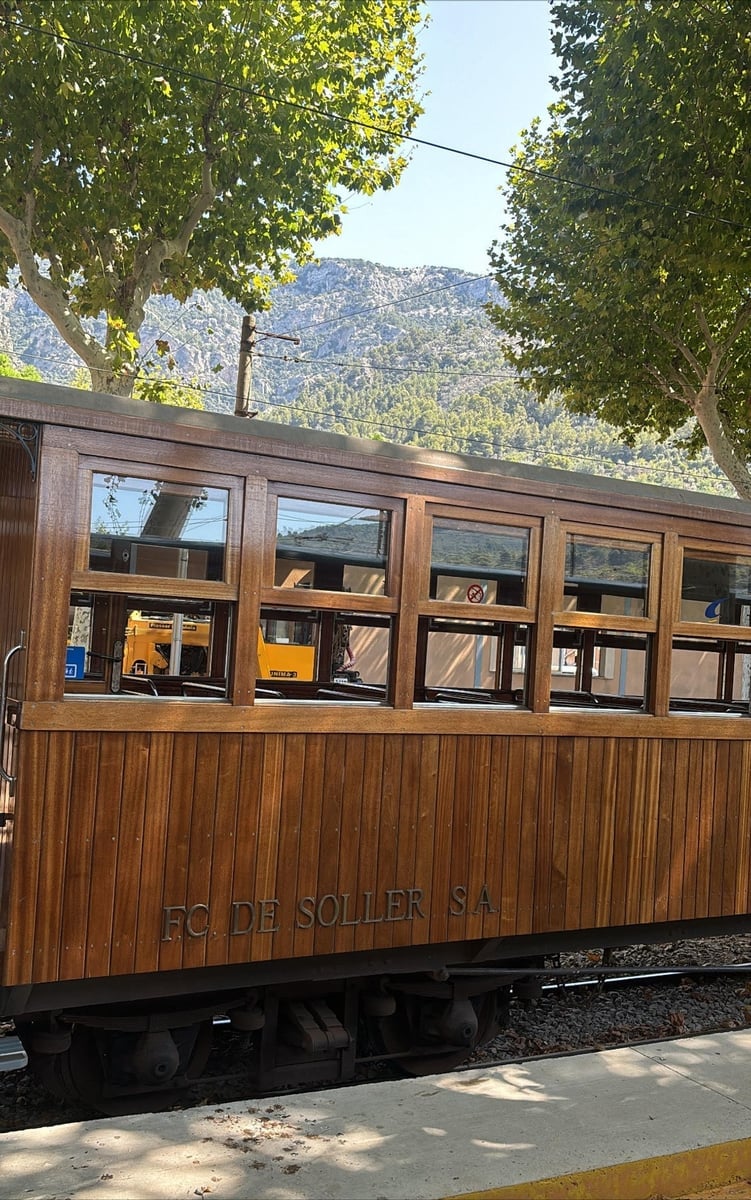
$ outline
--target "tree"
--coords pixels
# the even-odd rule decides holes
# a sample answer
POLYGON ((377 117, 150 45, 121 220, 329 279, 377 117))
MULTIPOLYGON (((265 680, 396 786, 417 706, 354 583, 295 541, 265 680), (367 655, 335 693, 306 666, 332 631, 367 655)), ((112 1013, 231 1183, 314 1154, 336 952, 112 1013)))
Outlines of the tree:
POLYGON ((562 65, 548 129, 536 122, 523 136, 505 189, 509 223, 490 253, 506 303, 493 306, 491 317, 508 338, 510 359, 542 398, 560 396, 571 410, 596 416, 616 425, 631 444, 639 431, 652 430, 663 440, 691 423, 685 444, 690 453, 706 445, 740 496, 751 499, 751 218, 751 96, 748 88, 751 29, 747 7, 728 0, 570 0, 553 5, 554 47, 562 65))
POLYGON ((218 288, 247 309, 262 307, 272 283, 290 278, 290 262, 310 260, 313 241, 338 230, 347 192, 366 193, 393 186, 405 164, 397 144, 416 119, 416 29, 421 20, 421 3, 405 0, 99 0, 5 0, 0 17, 0 135, 3 166, 0 181, 0 271, 19 267, 24 287, 91 371, 94 388, 130 395, 137 369, 138 337, 148 296, 159 290, 183 301, 196 289, 218 288), (106 332, 98 339, 93 319, 106 314, 106 332))
POLYGON ((32 366, 23 366, 19 367, 15 366, 10 356, 4 353, 0 353, 0 377, 4 377, 21 378, 34 381, 41 381, 42 377, 38 370, 32 366))

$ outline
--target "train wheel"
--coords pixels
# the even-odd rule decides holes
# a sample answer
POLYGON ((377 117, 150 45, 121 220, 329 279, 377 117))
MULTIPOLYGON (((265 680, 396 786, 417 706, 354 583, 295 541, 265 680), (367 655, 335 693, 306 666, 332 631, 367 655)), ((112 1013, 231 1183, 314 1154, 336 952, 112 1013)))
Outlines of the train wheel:
POLYGON ((106 1115, 116 1116, 147 1111, 160 1111, 188 1097, 191 1088, 203 1072, 211 1050, 212 1036, 211 1021, 155 1035, 123 1033, 118 1031, 94 1029, 79 1025, 72 1028, 69 1046, 61 1052, 52 1054, 35 1051, 32 1040, 27 1048, 30 1067, 47 1089, 57 1096, 80 1103, 106 1115))
POLYGON ((436 1003, 423 997, 402 993, 397 994, 395 1011, 387 1016, 368 1019, 372 1042, 404 1073, 415 1076, 434 1074, 452 1070, 466 1061, 476 1047, 491 1039, 502 1023, 503 1015, 496 990, 469 999, 476 1018, 466 1021, 466 1031, 458 1030, 464 1044, 454 1045, 427 1038, 426 1032, 434 1023, 436 1003))

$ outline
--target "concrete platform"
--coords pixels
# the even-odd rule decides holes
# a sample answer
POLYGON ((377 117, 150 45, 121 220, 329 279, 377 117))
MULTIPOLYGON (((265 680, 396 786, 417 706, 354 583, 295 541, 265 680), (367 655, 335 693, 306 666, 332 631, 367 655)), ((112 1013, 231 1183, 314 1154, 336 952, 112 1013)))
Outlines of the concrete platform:
POLYGON ((434 1200, 447 1197, 562 1198, 625 1200, 684 1196, 751 1176, 751 1030, 448 1075, 340 1089, 323 1093, 141 1117, 113 1118, 0 1136, 0 1197, 4 1200, 84 1200, 173 1200, 178 1197, 230 1200, 434 1200))

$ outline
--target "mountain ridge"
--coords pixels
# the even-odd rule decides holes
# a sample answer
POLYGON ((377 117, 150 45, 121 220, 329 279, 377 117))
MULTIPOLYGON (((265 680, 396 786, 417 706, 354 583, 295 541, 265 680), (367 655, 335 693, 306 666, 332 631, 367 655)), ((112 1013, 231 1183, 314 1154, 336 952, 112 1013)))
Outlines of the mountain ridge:
MULTIPOLYGON (((256 315, 257 328, 252 377, 252 405, 265 419, 391 441, 528 462, 705 491, 733 493, 708 456, 688 464, 678 440, 662 447, 646 435, 630 448, 613 429, 589 418, 574 416, 555 404, 540 404, 524 390, 503 357, 503 346, 482 305, 498 294, 493 279, 446 267, 395 268, 358 260, 330 258, 302 267, 293 282, 273 289, 270 309, 256 315)), ((158 364, 157 341, 169 347, 178 379, 197 383, 208 409, 233 412, 242 310, 217 292, 194 295, 185 305, 160 295, 150 299, 141 338, 143 358, 158 364)), ((48 382, 73 383, 82 365, 21 287, 0 289, 0 350, 19 363, 34 365, 48 382)))

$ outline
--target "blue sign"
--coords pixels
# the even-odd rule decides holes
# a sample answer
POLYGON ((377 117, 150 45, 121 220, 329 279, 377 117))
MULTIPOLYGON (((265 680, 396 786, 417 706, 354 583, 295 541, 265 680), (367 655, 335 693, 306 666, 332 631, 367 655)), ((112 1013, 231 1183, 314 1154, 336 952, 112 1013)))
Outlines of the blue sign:
POLYGON ((86 651, 84 646, 69 646, 66 650, 65 680, 84 679, 85 667, 85 657, 86 651))

